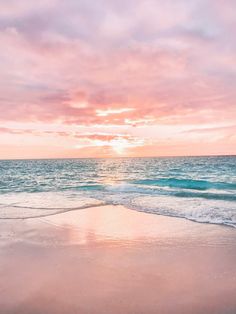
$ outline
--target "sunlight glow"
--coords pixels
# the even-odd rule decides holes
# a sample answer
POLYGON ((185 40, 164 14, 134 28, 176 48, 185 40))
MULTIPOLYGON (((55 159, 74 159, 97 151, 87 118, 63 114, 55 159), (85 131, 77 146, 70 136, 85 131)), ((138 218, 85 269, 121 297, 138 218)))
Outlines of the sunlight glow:
POLYGON ((134 108, 120 108, 118 109, 111 109, 103 110, 97 109, 96 112, 97 116, 103 117, 113 114, 121 114, 119 113, 129 112, 134 110, 134 108))

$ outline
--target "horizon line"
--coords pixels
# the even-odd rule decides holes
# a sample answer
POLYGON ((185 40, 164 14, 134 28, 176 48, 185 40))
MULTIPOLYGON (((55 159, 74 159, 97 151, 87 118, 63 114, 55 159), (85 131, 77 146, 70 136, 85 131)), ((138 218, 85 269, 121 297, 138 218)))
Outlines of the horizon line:
POLYGON ((177 158, 196 157, 200 157, 198 158, 205 157, 236 157, 236 154, 214 154, 210 155, 171 155, 151 156, 118 156, 114 157, 110 156, 104 157, 61 157, 41 158, 0 158, 0 161, 14 161, 41 160, 68 160, 87 159, 116 159, 139 158, 177 158))

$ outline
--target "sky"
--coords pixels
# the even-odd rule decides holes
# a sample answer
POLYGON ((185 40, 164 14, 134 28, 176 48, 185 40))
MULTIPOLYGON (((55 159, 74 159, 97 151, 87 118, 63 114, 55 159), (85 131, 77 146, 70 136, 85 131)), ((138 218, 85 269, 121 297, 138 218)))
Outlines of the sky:
POLYGON ((0 0, 0 158, 53 158, 145 156, 206 155, 236 154, 236 0, 48 0, 33 1, 29 0, 0 0))

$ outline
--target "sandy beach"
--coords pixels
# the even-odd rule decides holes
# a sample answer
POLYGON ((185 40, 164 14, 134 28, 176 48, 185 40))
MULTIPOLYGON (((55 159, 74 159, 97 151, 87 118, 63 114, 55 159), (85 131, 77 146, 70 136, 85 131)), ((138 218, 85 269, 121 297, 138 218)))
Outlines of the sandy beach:
POLYGON ((236 314, 236 232, 234 228, 192 222, 187 220, 142 213, 119 206, 104 206, 74 211, 43 218, 19 220, 0 220, 0 314, 64 314, 81 313, 98 314, 117 313, 204 314, 236 314))

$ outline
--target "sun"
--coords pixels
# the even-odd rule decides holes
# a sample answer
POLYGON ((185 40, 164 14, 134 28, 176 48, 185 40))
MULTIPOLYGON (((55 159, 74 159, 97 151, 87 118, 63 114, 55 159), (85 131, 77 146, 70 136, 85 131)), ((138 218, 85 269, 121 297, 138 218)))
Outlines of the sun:
POLYGON ((130 142, 126 139, 122 138, 117 138, 119 139, 115 139, 110 142, 110 146, 112 147, 113 151, 119 155, 120 155, 124 154, 127 150, 128 148, 132 146, 130 142))

